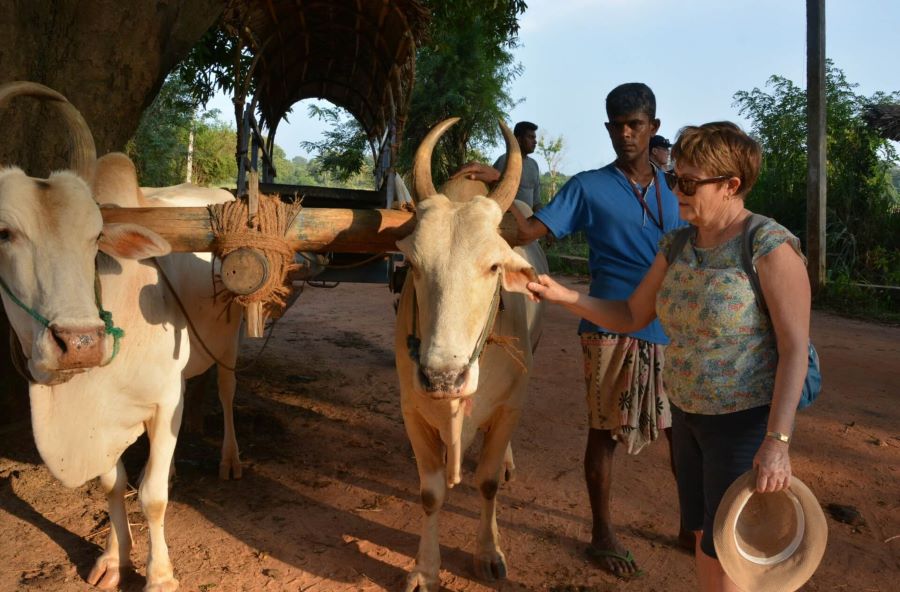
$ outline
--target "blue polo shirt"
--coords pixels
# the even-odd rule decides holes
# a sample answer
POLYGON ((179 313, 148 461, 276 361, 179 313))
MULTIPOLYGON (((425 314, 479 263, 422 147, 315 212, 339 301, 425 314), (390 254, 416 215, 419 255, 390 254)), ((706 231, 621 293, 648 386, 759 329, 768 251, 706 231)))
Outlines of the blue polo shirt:
MULTIPOLYGON (((599 298, 626 301, 641 281, 655 259, 660 239, 668 232, 686 224, 679 217, 677 197, 666 186, 662 171, 657 168, 655 178, 646 189, 639 187, 654 218, 659 219, 655 185, 659 187, 662 206, 662 230, 654 221, 638 201, 630 182, 613 163, 602 168, 579 173, 566 183, 547 206, 534 214, 558 239, 580 230, 584 233, 589 246, 589 262, 591 274, 590 295, 599 298)), ((646 327, 629 335, 649 342, 666 345, 668 341, 657 318, 646 327)), ((601 331, 611 332, 582 318, 578 333, 601 331)))

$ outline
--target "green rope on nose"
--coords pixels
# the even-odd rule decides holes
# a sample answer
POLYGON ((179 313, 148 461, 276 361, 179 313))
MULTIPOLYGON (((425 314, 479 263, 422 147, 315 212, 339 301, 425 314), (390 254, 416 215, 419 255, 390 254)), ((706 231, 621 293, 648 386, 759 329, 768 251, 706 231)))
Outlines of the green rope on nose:
MULTIPOLYGON (((101 290, 99 275, 95 268, 95 299, 100 318, 104 324, 104 332, 113 337, 113 351, 111 357, 104 363, 100 366, 105 366, 112 362, 118 353, 120 348, 120 341, 124 336, 124 330, 115 326, 112 317, 112 313, 103 309, 102 305, 101 290)), ((16 297, 2 278, 0 278, 0 285, 11 300, 45 328, 50 329, 50 321, 16 297)))
POLYGON ((29 307, 16 297, 1 277, 0 280, 0 284, 10 299, 18 306, 24 310, 33 318, 43 326, 48 329, 50 322, 36 311, 29 307))
POLYGON ((113 337, 113 349, 112 354, 107 362, 100 365, 103 366, 107 366, 115 358, 119 351, 120 345, 120 341, 124 336, 124 330, 114 325, 112 318, 112 313, 103 309, 101 305, 98 303, 99 314, 104 323, 104 327, 105 333, 113 337))
POLYGON ((124 330, 115 326, 112 317, 112 313, 103 309, 101 287, 99 276, 99 271, 95 270, 95 299, 101 320, 104 322, 104 330, 106 334, 113 336, 113 349, 112 354, 108 360, 100 366, 105 366, 111 363, 118 353, 120 348, 120 341, 124 336, 124 330))

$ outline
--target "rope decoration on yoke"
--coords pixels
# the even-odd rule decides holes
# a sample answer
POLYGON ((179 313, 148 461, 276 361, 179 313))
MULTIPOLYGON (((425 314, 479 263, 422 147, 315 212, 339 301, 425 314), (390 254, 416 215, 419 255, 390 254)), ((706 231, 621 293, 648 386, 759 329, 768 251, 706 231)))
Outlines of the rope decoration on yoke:
POLYGON ((246 198, 208 206, 214 235, 213 253, 221 260, 233 251, 243 248, 255 249, 264 253, 269 265, 268 276, 264 285, 254 292, 246 295, 231 295, 232 300, 243 306, 257 302, 261 303, 269 318, 279 318, 283 312, 292 290, 288 275, 301 266, 294 263, 294 252, 286 236, 301 208, 299 200, 289 205, 276 196, 260 195, 258 213, 252 226, 248 225, 248 206, 246 198))

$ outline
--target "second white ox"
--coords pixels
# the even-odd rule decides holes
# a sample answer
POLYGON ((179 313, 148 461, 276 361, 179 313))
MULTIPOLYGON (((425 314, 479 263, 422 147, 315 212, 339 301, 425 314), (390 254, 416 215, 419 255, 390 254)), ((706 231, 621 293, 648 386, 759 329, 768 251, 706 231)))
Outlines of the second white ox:
POLYGON ((414 186, 417 198, 415 231, 397 243, 411 267, 400 298, 395 339, 396 362, 400 381, 402 415, 416 458, 425 517, 415 566, 407 581, 407 592, 439 591, 439 565, 438 516, 448 488, 459 482, 461 455, 480 428, 485 436, 475 478, 483 500, 474 556, 476 576, 487 580, 506 577, 507 568, 496 524, 496 496, 502 470, 513 468, 509 443, 523 406, 535 347, 540 333, 540 304, 527 299, 526 283, 548 270, 546 258, 537 243, 512 249, 498 232, 502 215, 513 203, 521 173, 521 153, 511 132, 501 123, 507 146, 507 167, 495 190, 485 198, 486 185, 457 177, 443 186, 440 195, 431 183, 431 153, 438 138, 458 119, 449 119, 434 127, 418 149, 414 166, 414 186))
MULTIPOLYGON (((224 430, 218 476, 223 480, 242 478, 242 471, 234 423, 233 404, 236 388, 235 368, 238 356, 242 311, 240 306, 218 296, 213 275, 219 273, 219 261, 210 253, 173 253, 157 260, 190 319, 190 357, 184 371, 184 378, 192 378, 205 372, 211 365, 216 364, 218 396, 222 406, 224 430)), ((108 195, 115 205, 130 207, 200 207, 234 201, 234 196, 224 189, 206 188, 186 183, 177 186, 158 188, 141 187, 136 195, 108 195)), ((118 166, 124 176, 133 175, 133 164, 123 155, 107 155, 106 167, 118 166)))

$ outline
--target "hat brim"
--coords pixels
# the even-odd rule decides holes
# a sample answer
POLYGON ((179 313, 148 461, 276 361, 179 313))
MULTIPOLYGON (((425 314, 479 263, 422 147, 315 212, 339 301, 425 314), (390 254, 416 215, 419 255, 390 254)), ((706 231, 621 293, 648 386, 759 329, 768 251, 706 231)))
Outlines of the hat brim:
MULTIPOLYGON (((796 548, 786 557, 764 562, 753 561, 742 552, 735 534, 738 520, 746 503, 756 492, 756 472, 752 469, 740 477, 729 487, 721 501, 715 517, 713 535, 717 556, 724 570, 739 588, 755 592, 793 592, 801 587, 815 572, 824 554, 827 541, 827 521, 819 503, 809 488, 794 476, 788 488, 802 515, 803 531, 796 542, 796 548)), ((785 495, 785 493, 769 493, 760 495, 785 495)))

